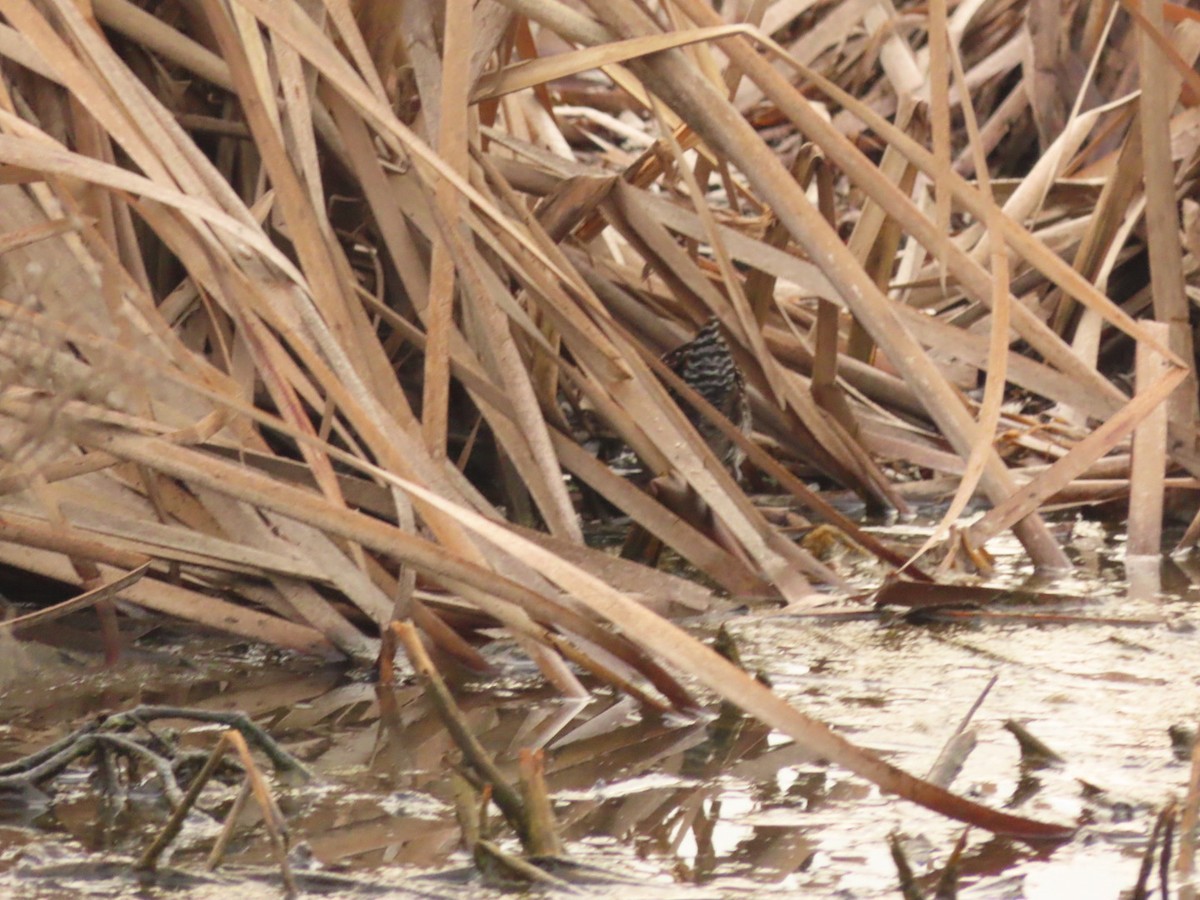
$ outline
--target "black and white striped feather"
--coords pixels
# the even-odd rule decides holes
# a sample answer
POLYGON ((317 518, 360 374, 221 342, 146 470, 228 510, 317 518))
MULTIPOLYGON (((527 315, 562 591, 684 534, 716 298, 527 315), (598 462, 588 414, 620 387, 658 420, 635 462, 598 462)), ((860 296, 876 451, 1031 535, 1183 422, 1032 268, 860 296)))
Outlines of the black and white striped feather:
MULTIPOLYGON (((747 436, 751 429, 751 413, 743 375, 733 357, 718 320, 714 317, 705 324, 694 338, 662 357, 664 363, 686 383, 747 436)), ((739 447, 705 417, 672 392, 673 397, 721 462, 736 471, 743 455, 739 447)))

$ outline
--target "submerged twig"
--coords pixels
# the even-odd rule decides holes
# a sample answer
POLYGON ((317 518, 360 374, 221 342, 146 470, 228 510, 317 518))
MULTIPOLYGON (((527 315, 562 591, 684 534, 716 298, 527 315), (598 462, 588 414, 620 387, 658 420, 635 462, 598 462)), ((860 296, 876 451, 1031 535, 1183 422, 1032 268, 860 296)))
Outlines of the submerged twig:
POLYGON ((134 724, 144 726, 147 721, 176 718, 220 724, 235 730, 249 740, 269 758, 277 772, 295 774, 308 779, 312 775, 303 763, 285 750, 264 730, 243 713, 202 710, 179 707, 146 705, 110 716, 105 722, 115 728, 122 728, 134 724))
POLYGON ((12 786, 36 784, 61 772, 72 761, 89 753, 96 745, 94 732, 99 727, 99 723, 91 723, 83 728, 43 749, 4 766, 4 772, 0 777, 0 786, 12 786))
POLYGON ((178 808, 183 799, 183 794, 179 787, 169 760, 132 740, 116 734, 99 733, 92 737, 97 742, 115 749, 124 755, 143 761, 149 764, 160 781, 164 795, 172 809, 178 808))

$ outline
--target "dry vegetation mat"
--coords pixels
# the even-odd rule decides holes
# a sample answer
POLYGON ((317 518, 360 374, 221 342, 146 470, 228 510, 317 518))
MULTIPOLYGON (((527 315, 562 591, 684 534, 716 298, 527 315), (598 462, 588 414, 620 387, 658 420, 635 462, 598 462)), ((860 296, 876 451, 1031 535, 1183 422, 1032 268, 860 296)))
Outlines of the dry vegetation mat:
MULTIPOLYGON (((657 707, 693 708, 696 681, 887 789, 997 831, 1051 837, 1067 830, 994 812, 899 771, 810 719, 658 615, 662 609, 705 609, 713 594, 696 583, 586 545, 582 509, 626 515, 725 593, 811 606, 841 575, 813 558, 748 499, 745 482, 790 494, 814 521, 834 523, 891 568, 905 563, 805 487, 815 477, 902 512, 917 498, 954 495, 930 548, 951 542, 981 562, 987 540, 1011 529, 1038 567, 1065 568, 1069 559, 1041 514, 1048 505, 1136 499, 1138 547, 1158 553, 1163 505, 1199 475, 1191 317, 1195 264, 1200 29, 1173 4, 986 0, 889 6, 856 0, 710 4, 700 0, 482 0, 475 2, 0 0, 0 441, 0 562, 92 590, 149 564, 120 600, 297 651, 371 662, 391 621, 412 620, 430 644, 470 665, 484 665, 471 634, 501 625, 565 693, 581 693, 577 666, 657 707), (744 376, 754 433, 725 421, 659 361, 715 317, 744 376), (699 417, 746 455, 744 474, 728 471, 693 424, 699 417), (614 447, 629 450, 665 490, 650 490, 610 466, 614 447), (951 528, 974 496, 989 506, 966 530, 951 528)), ((111 631, 112 599, 94 600, 111 631)))

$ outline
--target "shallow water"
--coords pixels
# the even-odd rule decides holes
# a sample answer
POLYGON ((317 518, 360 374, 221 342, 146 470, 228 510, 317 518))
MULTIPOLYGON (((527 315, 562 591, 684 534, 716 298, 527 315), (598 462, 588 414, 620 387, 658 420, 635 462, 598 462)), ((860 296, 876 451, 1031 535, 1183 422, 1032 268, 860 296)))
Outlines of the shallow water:
MULTIPOLYGON (((1132 888, 1155 816, 1169 796, 1183 796, 1189 766, 1173 757, 1167 727, 1195 724, 1200 706, 1196 597, 1184 560, 1138 573, 1131 589, 1117 541, 1095 526, 1079 522, 1072 543, 1079 566, 1072 578, 1033 586, 1080 598, 1057 613, 1154 622, 1036 624, 1017 618, 947 624, 913 624, 899 616, 853 620, 776 615, 769 609, 737 614, 728 621, 748 668, 761 670, 800 708, 912 773, 922 775, 993 675, 997 682, 973 719, 978 744, 952 788, 990 806, 1081 828, 1074 840, 1056 847, 1035 847, 971 831, 960 864, 959 897, 1106 900, 1132 888), (1003 725, 1017 719, 1065 760, 1059 766, 1023 768, 1015 739, 1003 725)), ((633 705, 602 690, 591 704, 565 702, 540 685, 533 670, 512 648, 499 643, 488 650, 502 675, 497 681, 460 681, 455 692, 481 741, 510 769, 521 747, 546 747, 548 779, 571 857, 625 882, 587 886, 586 896, 878 898, 898 896, 887 835, 900 834, 911 865, 929 892, 963 828, 819 760, 730 710, 704 724, 644 717, 633 705)), ((418 689, 403 686, 385 695, 361 676, 214 638, 199 638, 144 624, 137 650, 117 672, 100 672, 91 654, 28 643, 2 648, 6 691, 0 699, 0 762, 26 754, 99 712, 150 703, 247 712, 315 770, 317 778, 306 785, 276 785, 280 804, 312 873, 330 877, 321 891, 337 896, 365 896, 373 886, 391 896, 501 896, 477 876, 459 844, 447 774, 454 747, 418 689)), ((202 868, 218 826, 195 816, 169 861, 177 880, 139 886, 124 864, 142 851, 167 814, 151 782, 132 786, 127 807, 112 814, 83 774, 57 784, 52 795, 0 796, 0 890, 24 897, 224 896, 278 896, 278 887, 250 879, 269 869, 270 851, 260 828, 243 827, 217 877, 202 868)), ((1000 545, 996 585, 1028 584, 1019 548, 1000 545)), ((217 729, 190 724, 186 742, 200 750, 215 744, 217 729)), ((234 790, 213 788, 204 805, 223 810, 234 790)))

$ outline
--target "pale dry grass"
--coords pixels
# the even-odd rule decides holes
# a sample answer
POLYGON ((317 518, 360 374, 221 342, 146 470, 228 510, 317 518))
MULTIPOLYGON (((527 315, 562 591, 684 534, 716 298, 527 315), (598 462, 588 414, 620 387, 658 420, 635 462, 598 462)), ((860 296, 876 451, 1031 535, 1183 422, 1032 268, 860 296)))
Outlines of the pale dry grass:
MULTIPOLYGON (((1041 567, 1068 564, 1039 511, 1056 498, 1128 493, 1130 433, 1169 403, 1167 438, 1143 439, 1136 490, 1160 499, 1168 465, 1199 474, 1189 293, 1195 278, 1198 28, 1173 6, 1162 38, 1158 6, 991 1, 900 5, 892 19, 866 1, 750 3, 755 19, 729 23, 702 0, 643 6, 629 0, 448 0, 438 3, 242 0, 136 6, 124 0, 0 0, 5 78, 0 93, 0 330, 1 562, 88 586, 150 561, 150 574, 122 595, 135 604, 289 648, 372 660, 387 622, 410 617, 446 653, 483 663, 452 625, 502 623, 565 693, 583 692, 569 660, 655 705, 690 706, 691 697, 659 663, 684 671, 859 772, 911 797, 915 783, 802 716, 645 608, 705 608, 707 589, 584 546, 577 492, 604 496, 727 592, 814 603, 814 583, 839 581, 757 510, 671 402, 658 358, 715 314, 724 322, 751 387, 757 433, 743 443, 751 464, 820 519, 837 523, 892 566, 898 560, 804 486, 813 473, 886 507, 953 483, 954 502, 931 546, 941 543, 971 496, 983 495, 992 509, 956 539, 977 546, 1011 528, 1041 567), (587 449, 593 436, 630 446, 650 471, 688 485, 721 524, 723 544, 614 473, 587 449), (1111 378, 1130 369, 1134 347, 1146 358, 1133 398, 1111 378)), ((930 788, 922 800, 966 817, 974 807, 930 788)))

